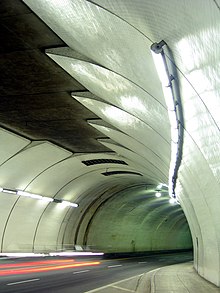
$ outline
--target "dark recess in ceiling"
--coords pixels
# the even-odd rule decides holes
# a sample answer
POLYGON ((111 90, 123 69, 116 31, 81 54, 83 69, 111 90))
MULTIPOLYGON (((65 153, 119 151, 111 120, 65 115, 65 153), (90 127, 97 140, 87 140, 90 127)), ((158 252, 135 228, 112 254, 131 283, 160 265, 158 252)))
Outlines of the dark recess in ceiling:
POLYGON ((0 119, 0 126, 33 140, 47 140, 65 148, 73 152, 103 152, 111 151, 96 140, 104 135, 86 123, 86 120, 98 117, 95 115, 71 97, 70 92, 78 91, 85 91, 86 89, 43 53, 46 48, 65 46, 67 45, 52 31, 20 0, 1 0, 0 11, 0 119))

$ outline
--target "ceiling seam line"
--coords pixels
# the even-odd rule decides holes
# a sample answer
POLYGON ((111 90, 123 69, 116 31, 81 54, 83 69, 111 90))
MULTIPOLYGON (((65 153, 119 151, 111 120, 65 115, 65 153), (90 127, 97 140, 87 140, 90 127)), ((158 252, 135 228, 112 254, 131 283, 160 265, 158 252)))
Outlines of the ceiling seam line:
POLYGON ((151 38, 149 37, 140 30, 133 25, 125 19, 108 9, 99 4, 94 1, 90 0, 86 0, 86 2, 88 2, 96 6, 101 8, 102 9, 115 16, 133 28, 143 36, 149 41, 152 43, 153 43, 153 40, 149 39, 151 38))
POLYGON ((58 161, 47 167, 43 170, 40 172, 33 178, 32 179, 26 186, 24 189, 25 190, 29 187, 32 182, 38 178, 38 177, 51 168, 52 168, 58 164, 72 157, 73 155, 72 153, 71 155, 65 158, 60 160, 61 161, 58 161))
MULTIPOLYGON (((101 172, 101 170, 106 170, 106 166, 105 168, 99 168, 92 170, 89 171, 79 175, 70 180, 66 183, 54 194, 54 199, 60 192, 60 191, 70 184, 72 182, 78 179, 79 179, 79 178, 94 172, 101 172)), ((135 169, 133 168, 129 166, 127 166, 131 169, 135 169)), ((108 168, 110 168, 109 166, 108 168)), ((101 173, 100 174, 101 176, 101 173)))
POLYGON ((7 227, 13 211, 14 211, 15 207, 17 203, 20 198, 20 195, 15 201, 13 205, 10 210, 9 215, 8 213, 7 219, 5 223, 4 228, 2 233, 1 246, 1 252, 3 252, 4 244, 5 236, 7 227))

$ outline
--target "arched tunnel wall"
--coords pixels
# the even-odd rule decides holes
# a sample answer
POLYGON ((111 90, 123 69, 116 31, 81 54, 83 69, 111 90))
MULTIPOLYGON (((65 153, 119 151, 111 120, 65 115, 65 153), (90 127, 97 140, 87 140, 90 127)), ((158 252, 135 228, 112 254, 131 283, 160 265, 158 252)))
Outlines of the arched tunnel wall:
MULTIPOLYGON (((117 175, 110 178, 102 175, 102 171, 106 171, 106 166, 100 165, 87 167, 81 162, 87 158, 91 158, 91 155, 75 155, 48 142, 32 142, 1 128, 1 138, 7 145, 3 144, 0 149, 2 160, 0 168, 1 179, 0 186, 5 189, 0 192, 0 234, 1 252, 44 252, 56 250, 73 249, 76 244, 92 249, 108 252, 123 252, 180 249, 190 248, 192 246, 190 234, 187 222, 179 205, 169 205, 167 189, 161 198, 155 198, 155 185, 146 185, 146 179, 138 175, 117 175), (50 202, 16 194, 16 191, 24 191, 57 200, 65 200, 79 203, 79 208, 66 207, 56 202, 50 202), (6 188, 9 192, 4 192, 6 188)), ((105 154, 105 158, 115 158, 114 154, 105 154)), ((100 154, 92 154, 92 158, 99 158, 100 154)), ((130 165, 124 165, 124 170, 130 169, 130 165)), ((108 167, 111 171, 111 163, 108 167)))
POLYGON ((108 201, 101 205, 87 228, 84 243, 89 246, 90 245, 107 252, 134 252, 147 251, 164 250, 187 249, 192 248, 191 235, 186 219, 179 205, 174 206, 170 205, 167 198, 155 198, 155 193, 137 187, 123 190, 112 197, 108 201))
POLYGON ((219 286, 219 266, 218 257, 220 248, 219 219, 219 203, 218 178, 217 173, 213 172, 213 167, 207 159, 204 154, 189 134, 186 132, 185 139, 184 156, 179 175, 179 179, 177 189, 182 206, 188 219, 192 235, 194 250, 194 265, 200 274, 219 286), (193 156, 193 160, 189 159, 193 156))
MULTIPOLYGON (((152 43, 165 40, 173 54, 173 63, 177 70, 184 120, 184 140, 182 160, 177 179, 176 194, 188 220, 194 247, 194 266, 203 277, 220 286, 220 236, 219 223, 220 191, 219 187, 220 179, 220 117, 219 59, 220 53, 219 38, 220 34, 219 1, 206 0, 182 1, 175 0, 163 1, 140 0, 134 1, 120 0, 120 5, 115 1, 76 1, 23 0, 39 18, 65 42, 66 47, 48 49, 44 56, 37 47, 38 55, 57 64, 58 71, 63 69, 87 90, 72 93, 72 97, 99 117, 99 126, 93 120, 91 124, 108 138, 99 141, 116 153, 104 155, 109 158, 117 158, 117 154, 127 159, 130 165, 121 167, 109 164, 110 169, 144 173, 143 177, 133 174, 125 180, 123 175, 116 180, 104 178, 101 173, 107 170, 104 166, 88 168, 82 165, 80 157, 47 142, 34 142, 1 132, 0 159, 0 187, 23 190, 44 195, 59 200, 77 201, 80 208, 72 209, 61 206, 54 202, 48 203, 1 192, 0 223, 1 251, 22 250, 43 250, 56 249, 63 245, 73 245, 75 240, 80 244, 96 245, 101 248, 103 242, 117 250, 133 248, 142 250, 144 240, 147 249, 171 246, 189 245, 189 231, 183 219, 164 204, 164 208, 158 208, 146 198, 153 210, 141 210, 141 204, 134 208, 127 203, 123 203, 123 198, 128 197, 131 204, 133 199, 127 193, 120 196, 120 189, 150 182, 156 185, 160 182, 167 183, 170 162, 171 138, 169 117, 161 85, 152 57, 150 49, 152 43), (118 184, 117 195, 106 188, 118 184), (166 222, 162 220, 168 210, 170 215, 166 222), (136 209, 143 215, 142 220, 136 215, 136 209), (108 218, 109 227, 102 217, 108 218), (155 231, 149 228, 148 219, 155 231), (145 228, 148 233, 141 233, 145 228)), ((91 154, 90 158, 99 158, 99 155, 91 154)), ((9 78, 5 84, 12 84, 9 78)), ((38 94, 40 88, 35 84, 38 94)), ((28 10, 28 17, 33 12, 28 10)), ((14 118, 14 125, 18 121, 14 118)), ((55 90, 54 84, 51 89, 55 90)))

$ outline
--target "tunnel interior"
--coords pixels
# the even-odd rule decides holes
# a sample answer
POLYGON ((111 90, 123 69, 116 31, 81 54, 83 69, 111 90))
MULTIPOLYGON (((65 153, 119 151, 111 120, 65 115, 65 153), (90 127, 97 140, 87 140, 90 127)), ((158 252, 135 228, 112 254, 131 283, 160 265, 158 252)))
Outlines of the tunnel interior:
POLYGON ((1 66, 0 109, 0 188, 1 192, 0 219, 1 252, 22 251, 34 252, 73 249, 77 245, 108 252, 181 249, 193 247, 194 255, 194 266, 200 275, 219 286, 220 250, 219 216, 220 149, 219 145, 220 137, 219 38, 220 34, 219 1, 202 1, 181 2, 174 0, 157 2, 138 0, 134 2, 125 0, 116 1, 100 0, 91 1, 81 0, 26 0, 22 1, 2 0, 0 9, 1 39, 0 62, 1 66), (166 43, 163 49, 165 60, 176 70, 167 75, 169 84, 164 85, 152 53, 152 44, 166 43), (175 84, 178 88, 172 94, 174 109, 170 109, 166 93, 175 84), (154 197, 160 184, 169 188, 163 191, 160 198, 154 197), (175 193, 175 204, 169 204, 170 190, 175 193), (173 137, 174 129, 181 133, 181 137, 173 137), (86 165, 82 162, 96 160, 96 164, 86 165), (178 94, 176 101, 173 95, 178 94))
POLYGON ((1 144, 1 156, 3 160, 0 167, 1 181, 1 252, 40 252, 75 249, 79 245, 84 249, 97 250, 105 252, 134 252, 164 250, 188 249, 193 246, 187 221, 179 204, 173 204, 169 203, 168 186, 157 186, 153 184, 146 184, 146 180, 142 174, 135 172, 131 166, 129 160, 121 160, 113 154, 75 155, 48 142, 33 142, 1 128, 1 139, 8 145, 1 144), (63 204, 62 200, 79 205, 74 207, 63 204), (155 197, 157 193, 161 197, 155 197), (106 172, 111 175, 105 176, 106 172))

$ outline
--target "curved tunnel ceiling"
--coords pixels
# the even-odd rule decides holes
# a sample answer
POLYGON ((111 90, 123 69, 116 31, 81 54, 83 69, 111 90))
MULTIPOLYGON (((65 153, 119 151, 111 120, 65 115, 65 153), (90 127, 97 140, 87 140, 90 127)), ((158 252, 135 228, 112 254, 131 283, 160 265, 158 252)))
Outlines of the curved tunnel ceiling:
MULTIPOLYGON (((4 144, 0 147, 0 152, 4 160, 0 167, 1 178, 0 183, 1 189, 1 251, 47 251, 61 249, 72 249, 75 244, 92 249, 100 249, 107 252, 112 252, 154 250, 187 248, 191 247, 191 238, 187 222, 182 210, 178 204, 170 205, 167 187, 157 186, 158 176, 156 171, 148 167, 149 163, 137 158, 137 154, 119 145, 115 145, 115 153, 79 154, 74 154, 49 142, 37 141, 32 142, 1 128, 1 136, 4 141, 13 142, 13 148, 6 148, 4 144), (62 204, 62 201, 79 204, 76 209, 62 204), (167 234, 170 229, 174 232, 172 241, 166 242, 167 234), (163 196, 159 198, 154 196, 159 189, 163 196), (149 243, 144 237, 148 239, 154 238, 155 244, 149 243), (182 219, 178 230, 175 223, 182 219), (162 237, 159 225, 163 231, 168 229, 162 237), (130 219, 128 209, 133 211, 130 219), (135 233, 137 225, 140 234, 135 233), (24 190, 27 194, 19 194, 24 190), (120 237, 113 236, 117 232, 120 237), (161 245, 156 244, 158 239, 161 245), (115 241, 111 243, 112 236, 115 241), (99 239, 98 243, 93 239, 99 239), (115 231, 111 232, 114 226, 115 231), (142 239, 139 235, 144 235, 142 239), (158 238, 163 238, 162 242, 158 238), (133 241, 131 246, 129 241, 133 241)), ((108 146, 111 144, 102 142, 108 146)))
POLYGON ((4 74, 1 90, 1 139, 0 154, 1 220, 0 235, 2 251, 43 251, 72 248, 77 244, 110 251, 134 251, 191 248, 191 231, 196 266, 200 274, 216 284, 220 282, 218 274, 220 263, 214 255, 219 256, 220 235, 217 230, 219 215, 219 95, 219 37, 220 33, 219 18, 220 2, 216 1, 203 1, 202 10, 200 0, 188 3, 176 1, 132 1, 40 0, 26 0, 22 1, 4 0, 0 11, 3 41, 1 47, 1 62, 4 74), (155 193, 160 183, 168 184, 171 153, 171 126, 161 83, 152 58, 150 45, 164 39, 172 51, 178 76, 184 119, 184 139, 182 161, 179 169, 176 187, 177 197, 188 219, 190 230, 179 204, 169 205, 167 188, 162 187, 163 197, 156 198, 155 193), (78 204, 77 208, 64 205, 65 201, 78 204), (97 164, 85 165, 85 160, 94 160, 97 164), (33 197, 21 195, 18 191, 28 192, 33 197))

